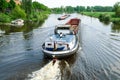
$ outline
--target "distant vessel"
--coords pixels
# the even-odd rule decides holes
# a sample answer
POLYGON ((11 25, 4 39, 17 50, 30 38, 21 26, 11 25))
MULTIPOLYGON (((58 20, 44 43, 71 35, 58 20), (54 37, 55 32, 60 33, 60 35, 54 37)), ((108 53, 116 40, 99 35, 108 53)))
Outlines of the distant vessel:
POLYGON ((55 27, 54 34, 50 36, 48 36, 50 37, 46 39, 42 46, 42 50, 46 57, 47 56, 51 58, 53 58, 53 56, 57 57, 58 58, 62 58, 73 54, 78 50, 79 44, 79 40, 78 36, 77 32, 78 33, 79 23, 80 19, 71 19, 68 23, 64 24, 58 25, 55 27), (70 24, 71 20, 75 22, 74 26, 71 22, 70 24), (76 30, 77 28, 77 31, 76 30))
POLYGON ((70 16, 69 14, 66 14, 58 18, 58 20, 63 20, 70 16))
POLYGON ((17 20, 11 21, 11 25, 16 26, 23 26, 24 24, 24 20, 20 19, 15 19, 17 20))

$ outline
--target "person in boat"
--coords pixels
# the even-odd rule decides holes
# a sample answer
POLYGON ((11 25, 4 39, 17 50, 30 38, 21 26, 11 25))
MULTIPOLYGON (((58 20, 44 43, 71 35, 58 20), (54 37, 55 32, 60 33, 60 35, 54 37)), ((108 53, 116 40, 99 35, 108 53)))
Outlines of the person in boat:
POLYGON ((63 34, 61 31, 59 35, 60 37, 61 39, 63 35, 63 34))
POLYGON ((53 65, 54 65, 57 59, 54 54, 53 56, 53 65))
POLYGON ((57 46, 55 40, 54 43, 54 52, 57 48, 57 46))
POLYGON ((67 44, 67 49, 70 50, 69 44, 67 44))

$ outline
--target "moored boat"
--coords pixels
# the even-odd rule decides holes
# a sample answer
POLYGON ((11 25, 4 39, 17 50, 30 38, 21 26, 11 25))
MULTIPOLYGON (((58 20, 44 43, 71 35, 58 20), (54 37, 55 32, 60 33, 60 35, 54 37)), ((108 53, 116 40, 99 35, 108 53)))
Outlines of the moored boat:
MULTIPOLYGON (((53 56, 58 57, 56 58, 61 58, 69 56, 75 53, 75 51, 76 53, 79 47, 79 39, 77 34, 76 36, 74 29, 77 29, 72 27, 72 24, 69 23, 68 25, 67 23, 65 24, 58 25, 55 27, 54 34, 50 36, 49 35, 49 39, 48 37, 45 42, 44 42, 42 46, 42 50, 46 57, 47 56, 51 58, 53 58, 53 56)), ((77 25, 80 23, 78 21, 78 24, 77 25)), ((79 27, 79 26, 75 26, 78 27, 79 27)), ((78 20, 77 18, 76 20, 78 20)))
POLYGON ((15 19, 17 20, 11 21, 11 25, 14 26, 23 26, 24 24, 24 20, 20 19, 15 19))
POLYGON ((70 16, 69 14, 66 14, 58 18, 58 20, 63 20, 70 16))

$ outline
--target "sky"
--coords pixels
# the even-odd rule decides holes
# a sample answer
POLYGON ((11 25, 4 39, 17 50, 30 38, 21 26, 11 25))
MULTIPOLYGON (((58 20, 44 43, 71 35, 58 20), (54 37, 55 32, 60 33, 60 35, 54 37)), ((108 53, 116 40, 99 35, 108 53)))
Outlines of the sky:
POLYGON ((32 1, 37 1, 49 7, 50 8, 60 7, 63 6, 63 7, 67 6, 71 6, 76 7, 77 5, 80 6, 113 6, 116 2, 120 2, 120 0, 34 0, 32 1))

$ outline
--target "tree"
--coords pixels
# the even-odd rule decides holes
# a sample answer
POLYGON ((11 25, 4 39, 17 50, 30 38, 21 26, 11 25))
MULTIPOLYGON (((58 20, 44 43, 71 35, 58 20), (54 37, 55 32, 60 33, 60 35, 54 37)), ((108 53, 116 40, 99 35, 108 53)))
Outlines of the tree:
POLYGON ((77 12, 81 12, 85 11, 85 7, 83 6, 77 6, 76 9, 77 12))
POLYGON ((116 4, 115 2, 114 9, 116 16, 119 16, 120 18, 120 2, 117 2, 116 4))
POLYGON ((22 7, 25 11, 26 15, 27 13, 27 18, 29 18, 29 16, 30 16, 32 12, 32 7, 33 9, 32 4, 32 0, 22 0, 22 7))
POLYGON ((33 7, 35 11, 44 11, 49 10, 48 7, 47 7, 44 5, 36 1, 35 0, 32 4, 33 7))
POLYGON ((66 6, 66 12, 71 13, 75 12, 74 11, 74 8, 71 6, 66 6))
POLYGON ((17 6, 13 9, 11 15, 12 13, 12 17, 13 19, 20 18, 25 18, 26 16, 26 14, 24 10, 19 7, 19 5, 15 5, 17 6))
POLYGON ((10 0, 10 1, 8 6, 11 10, 15 8, 16 4, 14 1, 15 0, 10 0))
POLYGON ((0 11, 2 11, 4 13, 8 5, 6 1, 7 0, 0 0, 0 11))
POLYGON ((87 6, 87 9, 85 9, 89 12, 92 11, 90 6, 87 6))

